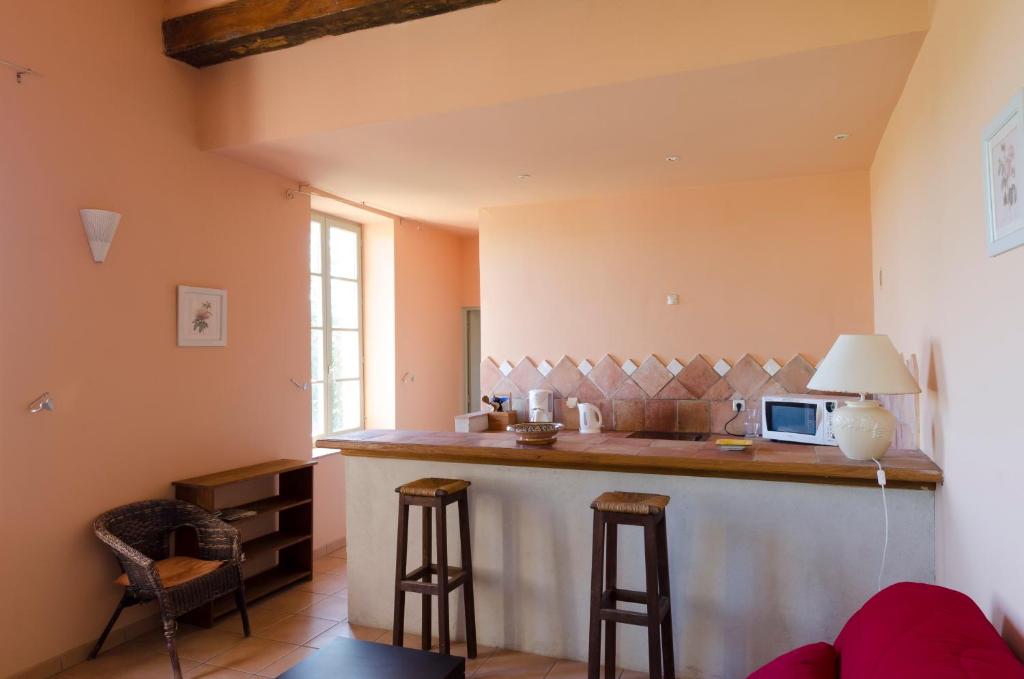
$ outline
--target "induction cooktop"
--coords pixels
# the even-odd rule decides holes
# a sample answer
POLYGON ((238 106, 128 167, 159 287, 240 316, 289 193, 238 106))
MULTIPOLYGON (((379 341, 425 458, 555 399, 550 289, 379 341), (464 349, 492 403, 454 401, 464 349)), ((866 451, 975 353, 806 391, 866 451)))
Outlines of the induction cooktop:
POLYGON ((700 432, 665 432, 643 431, 636 431, 628 435, 627 438, 659 439, 666 440, 689 441, 703 441, 708 439, 709 434, 700 432))

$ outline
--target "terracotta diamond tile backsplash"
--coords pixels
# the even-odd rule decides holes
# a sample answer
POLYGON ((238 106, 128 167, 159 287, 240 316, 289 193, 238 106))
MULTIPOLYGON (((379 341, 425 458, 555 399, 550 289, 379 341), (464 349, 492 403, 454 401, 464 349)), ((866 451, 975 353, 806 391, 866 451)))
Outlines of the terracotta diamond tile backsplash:
POLYGON ((563 356, 555 365, 552 371, 548 374, 547 378, 556 392, 556 396, 566 397, 575 396, 580 383, 584 377, 575 364, 567 357, 563 356))
POLYGON ((806 391, 807 384, 813 375, 815 371, 814 367, 800 355, 797 355, 780 369, 772 379, 784 388, 788 393, 802 393, 806 391))
POLYGON ((720 380, 719 375, 715 372, 710 363, 701 356, 695 356, 677 377, 681 384, 696 398, 702 398, 707 389, 720 380))
MULTIPOLYGON (((636 430, 723 433, 725 425, 734 415, 732 399, 744 399, 748 409, 760 408, 762 397, 803 393, 816 368, 800 354, 783 363, 770 358, 761 361, 749 354, 743 356, 721 377, 707 358, 698 354, 685 364, 671 358, 668 362, 684 366, 675 377, 660 358, 650 355, 629 376, 622 366, 629 358, 620 362, 607 353, 595 363, 587 375, 582 368, 592 362, 583 357, 576 364, 568 355, 547 363, 553 366, 545 377, 537 366, 545 359, 535 362, 525 357, 517 362, 487 358, 481 362, 481 394, 509 393, 521 404, 531 388, 552 389, 556 398, 555 419, 572 428, 578 428, 578 411, 567 406, 565 399, 575 397, 581 402, 594 404, 602 411, 605 430, 631 431, 636 430), (500 365, 513 366, 507 377, 503 375, 500 365)), ((905 447, 916 447, 917 403, 915 398, 894 397, 889 407, 899 420, 899 444, 905 447)), ((730 427, 732 434, 742 434, 746 413, 742 413, 730 427)))
POLYGON ((737 394, 751 395, 764 384, 770 377, 760 364, 747 353, 727 372, 724 378, 737 394))
POLYGON ((606 396, 612 396, 615 392, 629 377, 621 367, 611 356, 606 354, 595 366, 587 377, 596 385, 599 387, 606 396))
POLYGON ((632 380, 645 392, 648 397, 654 398, 669 381, 673 379, 672 373, 653 355, 647 358, 631 376, 632 380))

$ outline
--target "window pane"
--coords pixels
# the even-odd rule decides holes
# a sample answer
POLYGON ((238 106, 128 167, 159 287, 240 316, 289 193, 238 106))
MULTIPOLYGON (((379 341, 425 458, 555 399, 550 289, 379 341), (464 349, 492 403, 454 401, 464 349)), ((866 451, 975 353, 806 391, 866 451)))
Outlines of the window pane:
POLYGON ((330 274, 334 276, 355 279, 358 271, 357 265, 358 259, 357 236, 355 232, 344 229, 332 227, 329 233, 330 267, 330 274))
POLYGON ((324 381, 323 368, 324 346, 324 331, 314 329, 311 335, 311 377, 312 381, 324 381))
POLYGON ((310 240, 310 272, 318 274, 321 273, 322 255, 321 247, 322 239, 321 224, 316 221, 311 221, 310 240))
POLYGON ((332 385, 332 411, 331 426, 333 431, 356 429, 361 427, 361 396, 360 381, 356 380, 335 381, 332 385))
POLYGON ((354 378, 360 378, 359 349, 359 335, 357 331, 333 331, 332 336, 332 361, 333 375, 335 379, 354 378))
POLYGON ((312 437, 320 436, 324 434, 324 384, 320 383, 311 385, 312 403, 312 437))
POLYGON ((310 285, 311 325, 315 327, 323 327, 323 298, 322 277, 317 275, 310 276, 310 285))
POLYGON ((358 284, 354 282, 331 279, 331 327, 336 328, 349 328, 354 329, 359 327, 358 284))
POLYGON ((342 410, 343 418, 343 429, 354 429, 362 426, 361 409, 361 383, 357 380, 349 380, 341 383, 342 387, 342 398, 343 406, 342 410))

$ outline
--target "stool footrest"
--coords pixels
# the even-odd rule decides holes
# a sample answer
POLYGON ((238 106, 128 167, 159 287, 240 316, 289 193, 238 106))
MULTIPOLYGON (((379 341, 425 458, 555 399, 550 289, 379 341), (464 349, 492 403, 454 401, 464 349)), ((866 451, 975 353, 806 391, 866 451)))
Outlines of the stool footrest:
MULTIPOLYGON (((428 575, 433 576, 438 574, 437 564, 429 564, 418 567, 404 576, 397 585, 400 590, 422 594, 441 595, 441 583, 423 582, 422 578, 428 575)), ((462 568, 450 566, 448 569, 449 575, 445 593, 452 591, 466 582, 467 574, 462 568)))
MULTIPOLYGON (((616 590, 607 590, 602 593, 599 614, 600 620, 642 626, 650 625, 650 617, 646 611, 635 611, 618 609, 615 605, 617 601, 646 604, 646 593, 632 590, 616 590)), ((670 610, 670 602, 669 597, 661 595, 658 602, 657 623, 663 621, 670 610)))

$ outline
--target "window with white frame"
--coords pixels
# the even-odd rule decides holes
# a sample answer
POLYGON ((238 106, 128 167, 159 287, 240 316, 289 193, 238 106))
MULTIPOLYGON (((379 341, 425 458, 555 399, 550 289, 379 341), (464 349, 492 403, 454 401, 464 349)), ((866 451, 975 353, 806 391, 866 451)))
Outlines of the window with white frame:
POLYGON ((313 213, 311 217, 310 248, 311 363, 312 434, 313 438, 361 429, 363 425, 363 407, 361 311, 361 231, 359 225, 319 213, 313 213))

